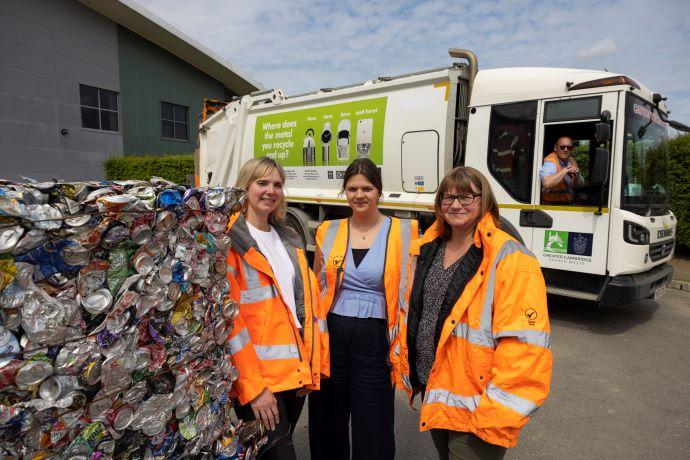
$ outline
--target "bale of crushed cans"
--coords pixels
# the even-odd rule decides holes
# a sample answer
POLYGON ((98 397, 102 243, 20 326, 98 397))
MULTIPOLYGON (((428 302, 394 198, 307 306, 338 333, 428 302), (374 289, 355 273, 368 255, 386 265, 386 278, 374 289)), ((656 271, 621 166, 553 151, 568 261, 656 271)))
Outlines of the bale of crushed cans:
POLYGON ((229 296, 225 256, 232 243, 225 231, 229 214, 241 208, 246 195, 236 188, 198 189, 176 185, 157 177, 148 182, 133 181, 69 183, 60 182, 0 183, 0 456, 79 459, 114 458, 250 458, 265 439, 261 423, 236 424, 228 394, 238 370, 232 365, 227 336, 239 307, 229 296))

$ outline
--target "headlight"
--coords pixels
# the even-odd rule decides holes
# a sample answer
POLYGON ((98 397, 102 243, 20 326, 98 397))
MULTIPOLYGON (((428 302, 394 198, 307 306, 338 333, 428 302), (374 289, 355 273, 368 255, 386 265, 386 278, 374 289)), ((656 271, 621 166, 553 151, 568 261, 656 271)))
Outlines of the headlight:
POLYGON ((627 243, 637 245, 645 245, 649 244, 650 240, 650 235, 648 229, 638 224, 628 221, 624 221, 624 239, 627 243))

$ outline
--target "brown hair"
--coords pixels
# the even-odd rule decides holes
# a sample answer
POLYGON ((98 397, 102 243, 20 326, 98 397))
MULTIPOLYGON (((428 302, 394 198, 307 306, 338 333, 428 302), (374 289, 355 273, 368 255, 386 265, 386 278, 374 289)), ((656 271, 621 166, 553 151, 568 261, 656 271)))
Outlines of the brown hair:
POLYGON ((370 158, 357 158, 347 168, 344 175, 342 188, 340 194, 344 193, 346 185, 350 178, 358 174, 363 175, 378 191, 381 196, 382 192, 382 184, 381 171, 370 158))
MULTIPOLYGON (((270 157, 265 156, 258 158, 254 158, 246 162, 240 169, 236 182, 236 187, 248 190, 249 186, 257 179, 270 175, 273 171, 277 171, 284 185, 285 183, 285 174, 284 170, 280 164, 270 157)), ((287 201, 283 193, 283 198, 280 204, 269 216, 269 224, 275 224, 282 223, 285 219, 287 211, 287 201)), ((248 204, 248 200, 243 211, 244 213, 248 204)))
POLYGON ((434 202, 434 206, 436 218, 442 225, 443 231, 442 237, 446 240, 451 237, 452 230, 450 226, 442 217, 441 204, 441 198, 449 189, 455 189, 457 193, 480 193, 480 218, 484 216, 487 212, 491 214, 496 225, 499 226, 499 209, 496 199, 487 179, 481 172, 474 168, 466 166, 459 166, 448 173, 443 179, 437 191, 434 202))

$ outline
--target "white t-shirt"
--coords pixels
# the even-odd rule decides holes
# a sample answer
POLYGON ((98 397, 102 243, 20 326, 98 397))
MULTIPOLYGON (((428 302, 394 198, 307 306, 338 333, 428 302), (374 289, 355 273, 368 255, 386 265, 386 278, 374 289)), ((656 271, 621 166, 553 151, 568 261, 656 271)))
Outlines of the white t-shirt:
POLYGON ((296 305, 294 293, 294 286, 295 270, 286 248, 279 235, 273 227, 268 232, 260 230, 247 222, 248 229, 251 235, 257 243, 261 252, 266 258, 273 271, 283 295, 283 300, 287 305, 292 313, 298 328, 302 327, 297 317, 296 310, 296 305))

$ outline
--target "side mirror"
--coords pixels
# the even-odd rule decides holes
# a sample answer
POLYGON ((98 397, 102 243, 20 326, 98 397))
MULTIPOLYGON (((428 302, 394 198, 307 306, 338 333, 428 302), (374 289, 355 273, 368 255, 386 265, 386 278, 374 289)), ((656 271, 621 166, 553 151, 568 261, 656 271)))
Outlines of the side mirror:
POLYGON ((611 135, 611 130, 610 126, 608 122, 599 122, 595 124, 595 138, 597 143, 600 144, 609 142, 611 135))
POLYGON ((610 155, 608 149, 602 148, 596 148, 594 159, 591 172, 589 185, 594 186, 600 186, 606 183, 608 179, 609 165, 609 157, 610 155))

